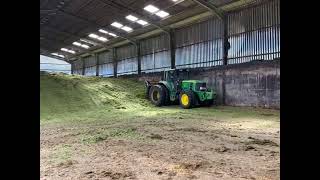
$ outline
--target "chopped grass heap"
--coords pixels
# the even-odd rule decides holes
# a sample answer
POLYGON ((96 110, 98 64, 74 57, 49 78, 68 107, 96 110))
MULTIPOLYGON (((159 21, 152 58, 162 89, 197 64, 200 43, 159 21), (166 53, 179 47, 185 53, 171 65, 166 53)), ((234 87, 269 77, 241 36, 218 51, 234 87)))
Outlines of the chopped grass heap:
POLYGON ((65 119, 66 115, 70 120, 74 117, 85 117, 96 116, 102 113, 111 115, 116 111, 130 112, 131 110, 151 107, 150 103, 144 98, 144 93, 145 91, 143 82, 140 82, 135 79, 88 77, 84 77, 76 75, 50 74, 40 75, 40 117, 43 122, 50 120, 65 119))
POLYGON ((219 119, 236 121, 245 118, 277 119, 279 112, 272 110, 264 110, 252 108, 238 107, 216 106, 209 108, 205 107, 189 109, 182 109, 176 105, 170 106, 156 107, 149 102, 145 97, 145 88, 143 83, 134 78, 113 78, 91 77, 85 77, 77 75, 51 74, 40 74, 40 124, 47 124, 64 123, 78 124, 91 123, 98 124, 113 123, 136 120, 155 119, 160 122, 166 119, 176 119, 185 122, 189 120, 194 120, 197 124, 200 120, 213 119, 219 119))

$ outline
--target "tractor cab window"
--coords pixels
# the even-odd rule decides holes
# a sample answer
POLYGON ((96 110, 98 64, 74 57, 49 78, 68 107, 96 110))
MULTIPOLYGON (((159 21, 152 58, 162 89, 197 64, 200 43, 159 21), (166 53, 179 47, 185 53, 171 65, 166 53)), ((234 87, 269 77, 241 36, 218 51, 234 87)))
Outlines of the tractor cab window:
POLYGON ((207 90, 206 83, 196 83, 196 85, 195 89, 198 91, 206 91, 207 90))

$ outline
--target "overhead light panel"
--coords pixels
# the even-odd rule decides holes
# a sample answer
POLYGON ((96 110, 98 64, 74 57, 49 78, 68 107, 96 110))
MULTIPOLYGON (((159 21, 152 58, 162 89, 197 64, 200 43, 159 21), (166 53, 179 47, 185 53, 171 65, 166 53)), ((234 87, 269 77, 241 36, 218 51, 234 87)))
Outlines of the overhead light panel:
POLYGON ((137 18, 137 17, 130 15, 129 15, 125 17, 127 18, 125 19, 131 20, 129 21, 135 22, 141 25, 143 25, 143 26, 148 24, 149 23, 145 21, 137 18))
POLYGON ((119 28, 123 27, 123 25, 117 22, 113 22, 111 25, 115 27, 119 28))
POLYGON ((75 51, 64 48, 61 48, 62 51, 68 52, 74 54, 75 54, 75 51))
POLYGON ((80 39, 80 41, 85 42, 89 44, 91 44, 95 46, 96 45, 98 44, 92 41, 90 41, 86 39, 80 39))
POLYGON ((55 53, 51 53, 52 55, 64 58, 66 56, 62 55, 55 53))
POLYGON ((113 33, 110 33, 108 34, 114 37, 117 37, 117 35, 113 33))
POLYGON ((156 15, 162 18, 166 17, 170 14, 164 11, 160 11, 156 13, 156 15))
POLYGON ((81 44, 81 48, 82 47, 86 49, 90 48, 89 47, 89 46, 85 44, 81 44))
POLYGON ((110 35, 110 36, 117 37, 117 35, 113 33, 111 33, 105 30, 101 29, 99 29, 99 32, 110 35))
POLYGON ((149 6, 144 7, 144 11, 145 10, 151 13, 154 13, 160 10, 156 7, 152 5, 147 5, 149 6))
POLYGON ((108 41, 107 38, 100 36, 99 36, 95 34, 90 34, 89 37, 99 40, 104 42, 108 41))
POLYGON ((88 45, 79 43, 80 42, 73 42, 72 44, 76 46, 82 47, 86 49, 90 48, 89 47, 88 45))
POLYGON ((102 37, 98 37, 97 39, 104 42, 108 41, 107 38, 102 37))
POLYGON ((99 37, 98 35, 94 34, 89 34, 89 38, 90 37, 95 39, 99 37))
POLYGON ((138 18, 134 16, 130 15, 129 15, 125 17, 127 18, 125 19, 127 19, 134 22, 138 20, 138 18))
POLYGON ((109 32, 102 29, 99 29, 99 32, 106 34, 110 33, 109 32))
POLYGON ((148 24, 149 23, 143 20, 138 20, 137 23, 142 24, 140 25, 144 25, 143 26, 148 24))
POLYGON ((120 29, 127 31, 128 32, 129 32, 133 30, 131 27, 125 26, 120 29))
POLYGON ((77 42, 73 42, 72 44, 77 46, 81 46, 81 43, 77 42))

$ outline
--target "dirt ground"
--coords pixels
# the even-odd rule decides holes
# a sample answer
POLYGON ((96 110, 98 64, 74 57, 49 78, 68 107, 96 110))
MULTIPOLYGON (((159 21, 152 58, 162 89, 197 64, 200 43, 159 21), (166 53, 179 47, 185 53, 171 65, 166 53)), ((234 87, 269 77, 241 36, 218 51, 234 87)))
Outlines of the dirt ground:
POLYGON ((178 106, 162 107, 149 114, 136 112, 131 116, 122 117, 121 110, 117 111, 98 121, 92 121, 65 123, 47 123, 41 124, 40 134, 41 158, 40 174, 42 179, 139 179, 143 180, 198 179, 208 180, 221 179, 240 179, 273 180, 280 179, 280 126, 279 111, 251 108, 227 107, 223 106, 206 108, 206 107, 187 110, 180 110, 178 106), (176 108, 180 111, 173 113, 167 113, 176 108))

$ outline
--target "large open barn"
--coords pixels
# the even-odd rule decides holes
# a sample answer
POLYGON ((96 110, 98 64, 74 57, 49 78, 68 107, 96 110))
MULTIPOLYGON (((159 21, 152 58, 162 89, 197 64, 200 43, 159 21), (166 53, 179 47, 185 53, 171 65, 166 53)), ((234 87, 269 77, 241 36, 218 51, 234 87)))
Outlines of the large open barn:
POLYGON ((280 0, 40 0, 40 179, 160 179, 199 179, 210 180, 215 179, 238 180, 242 179, 273 180, 280 179, 280 0))

